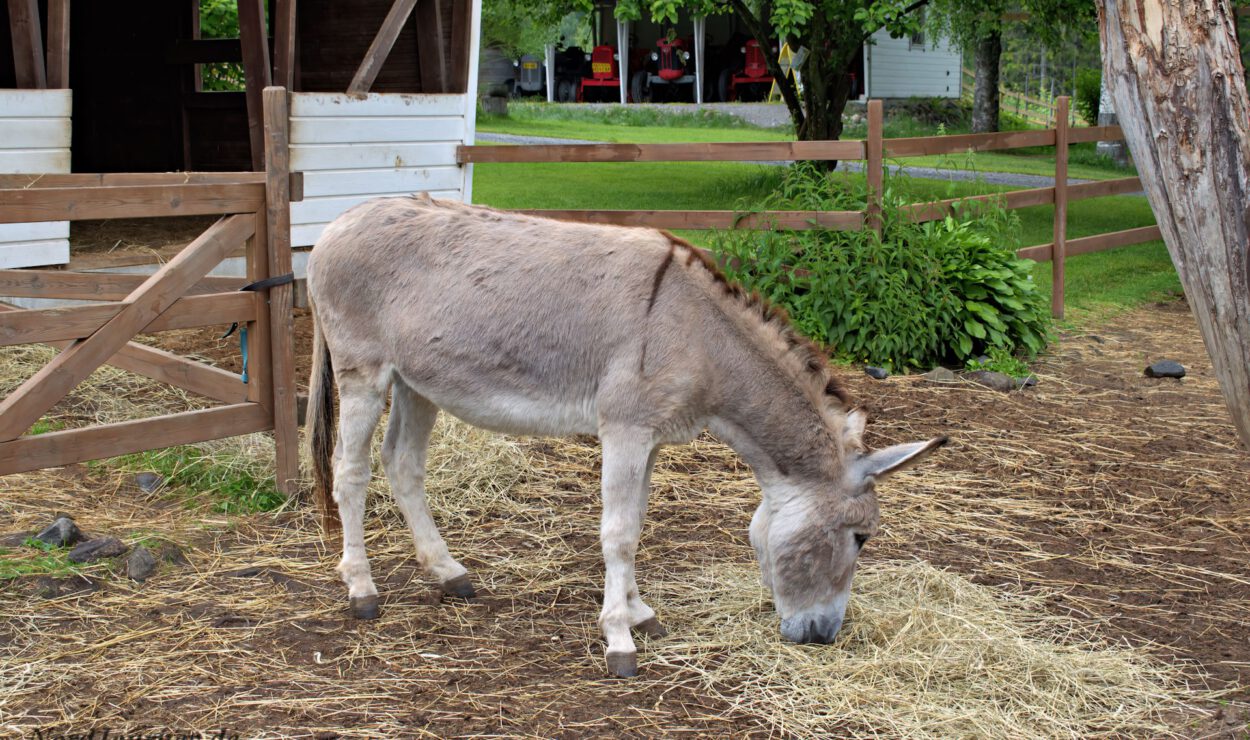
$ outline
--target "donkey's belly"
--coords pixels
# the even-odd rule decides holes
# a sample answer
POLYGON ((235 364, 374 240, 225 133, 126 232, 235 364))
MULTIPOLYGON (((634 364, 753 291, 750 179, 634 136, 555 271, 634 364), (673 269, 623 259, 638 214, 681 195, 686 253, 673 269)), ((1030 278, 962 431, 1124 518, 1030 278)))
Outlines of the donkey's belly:
POLYGON ((497 432, 520 435, 556 436, 572 434, 594 434, 598 432, 597 415, 593 400, 582 401, 565 398, 545 397, 508 392, 463 394, 448 389, 413 387, 417 392, 448 413, 472 425, 497 432))

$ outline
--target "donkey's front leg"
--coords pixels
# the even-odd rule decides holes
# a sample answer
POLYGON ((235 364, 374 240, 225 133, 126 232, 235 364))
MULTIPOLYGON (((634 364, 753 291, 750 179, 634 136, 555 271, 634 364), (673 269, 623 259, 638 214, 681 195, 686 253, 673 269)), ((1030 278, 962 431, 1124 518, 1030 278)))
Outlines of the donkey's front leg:
POLYGON ((641 600, 635 580, 635 557, 647 504, 649 473, 655 458, 656 443, 648 430, 633 428, 616 428, 600 430, 603 450, 601 542, 605 565, 604 605, 598 622, 607 642, 607 664, 610 672, 621 677, 634 676, 637 670, 636 648, 630 633, 631 627, 658 628, 654 611, 641 600))

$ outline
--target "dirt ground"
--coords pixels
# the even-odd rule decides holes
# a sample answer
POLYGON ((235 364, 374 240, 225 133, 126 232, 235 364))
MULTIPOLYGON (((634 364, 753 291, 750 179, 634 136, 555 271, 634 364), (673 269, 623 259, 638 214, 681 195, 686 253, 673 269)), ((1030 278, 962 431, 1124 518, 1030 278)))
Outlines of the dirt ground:
MULTIPOLYGON (((229 520, 138 493, 129 481, 98 467, 77 466, 1 483, 0 533, 30 529, 56 510, 72 511, 85 529, 132 527, 175 541, 187 550, 190 566, 139 586, 117 577, 57 586, 58 599, 46 600, 47 583, 28 577, 0 586, 0 651, 13 662, 1 671, 12 690, 0 703, 0 726, 24 730, 59 722, 214 723, 248 734, 334 737, 340 733, 450 736, 764 736, 778 733, 773 726, 664 658, 664 640, 641 643, 641 677, 627 682, 603 679, 598 634, 597 451, 591 439, 522 441, 517 448, 479 439, 473 454, 494 454, 514 485, 506 507, 468 502, 443 522, 444 535, 480 583, 480 599, 445 603, 416 566, 405 530, 389 507, 370 520, 370 553, 385 612, 377 623, 352 622, 330 551, 305 508, 229 520), (551 567, 540 577, 513 564, 538 553, 551 567), (522 521, 504 525, 497 516, 509 506, 522 521)), ((1182 737, 1245 737, 1250 687, 1250 459, 1238 444, 1193 320, 1183 302, 1168 302, 1113 318, 1093 331, 1064 334, 1037 368, 1039 386, 1007 395, 969 384, 937 385, 909 375, 874 381, 850 367, 843 374, 852 396, 870 411, 870 447, 948 434, 953 442, 918 472, 905 474, 881 489, 882 532, 863 553, 865 563, 921 559, 994 587, 1045 594, 1045 607, 1111 644, 1145 646, 1161 661, 1181 664, 1192 687, 1221 692, 1194 711, 1173 716, 1173 732, 1182 737), (1163 358, 1179 359, 1190 373, 1182 380, 1143 378, 1145 364, 1163 358)), ((660 462, 638 565, 642 590, 697 577, 715 563, 750 564, 746 535, 755 488, 747 468, 712 439, 666 452, 660 462)), ((163 346, 237 368, 238 344, 207 331, 164 335, 163 346)), ((457 479, 470 465, 453 457, 438 463, 449 487, 498 491, 493 482, 457 479)), ((298 319, 301 377, 307 374, 309 320, 298 319)), ((846 725, 844 733, 862 736, 891 732, 846 725)))

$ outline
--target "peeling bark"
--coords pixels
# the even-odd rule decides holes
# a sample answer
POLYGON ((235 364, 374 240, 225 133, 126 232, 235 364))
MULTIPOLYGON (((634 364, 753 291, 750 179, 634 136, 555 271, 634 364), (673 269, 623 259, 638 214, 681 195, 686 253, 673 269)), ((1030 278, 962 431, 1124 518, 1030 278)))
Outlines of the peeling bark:
POLYGON ((1246 138, 1250 109, 1236 34, 1234 13, 1228 0, 1100 0, 1098 7, 1103 56, 1116 111, 1149 200, 1199 326, 1228 408, 1244 445, 1250 446, 1250 271, 1250 139, 1246 138))

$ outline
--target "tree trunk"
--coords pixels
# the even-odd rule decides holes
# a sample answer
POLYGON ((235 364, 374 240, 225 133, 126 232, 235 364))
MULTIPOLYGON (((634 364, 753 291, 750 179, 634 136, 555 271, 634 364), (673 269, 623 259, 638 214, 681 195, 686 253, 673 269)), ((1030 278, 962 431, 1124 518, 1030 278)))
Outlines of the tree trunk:
POLYGON ((1000 85, 999 71, 1002 48, 1001 31, 995 31, 977 41, 975 52, 975 69, 974 96, 972 116, 972 132, 983 133, 997 131, 999 127, 1000 99, 999 89, 1000 85))
POLYGON ((1232 419, 1244 444, 1250 447, 1250 253, 1250 138, 1246 138, 1250 108, 1234 27, 1236 21, 1229 2, 1177 3, 1167 0, 1102 0, 1098 6, 1103 55, 1115 108, 1149 200, 1199 326, 1232 419))

